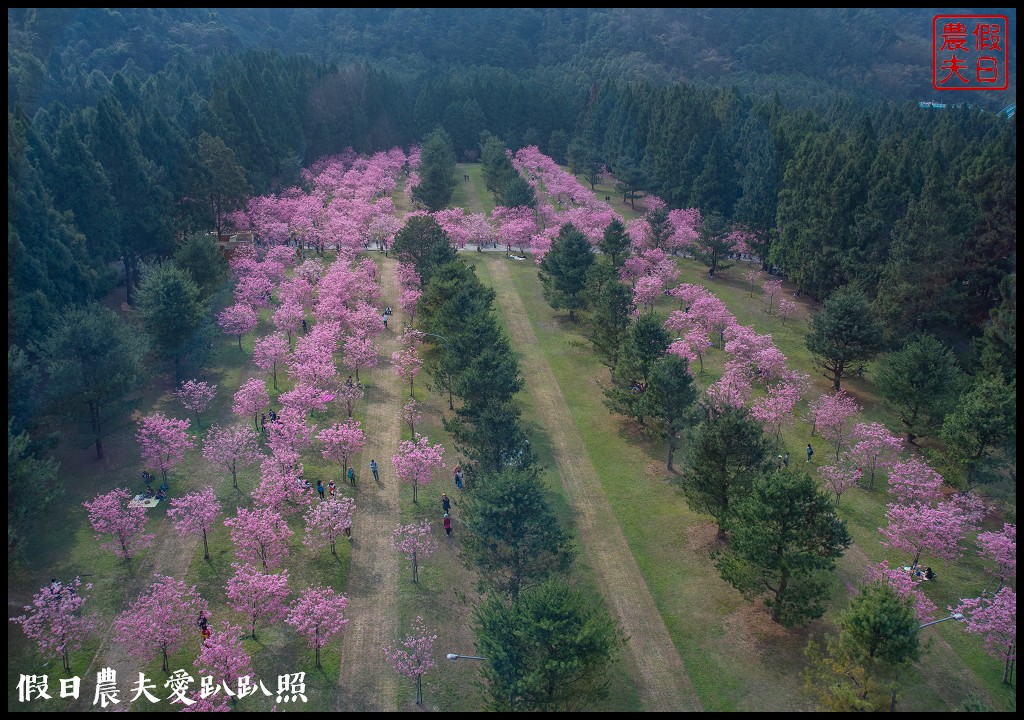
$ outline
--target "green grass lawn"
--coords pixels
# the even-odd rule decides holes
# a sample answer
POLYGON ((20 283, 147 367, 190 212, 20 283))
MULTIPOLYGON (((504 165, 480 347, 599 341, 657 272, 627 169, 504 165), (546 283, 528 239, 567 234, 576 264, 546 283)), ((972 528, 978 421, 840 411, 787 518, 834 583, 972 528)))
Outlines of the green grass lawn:
MULTIPOLYGON (((600 388, 610 380, 578 325, 550 309, 542 298, 535 263, 509 261, 500 254, 465 254, 487 285, 491 283, 490 263, 508 261, 513 285, 526 307, 543 355, 553 371, 609 501, 705 710, 813 710, 800 679, 807 640, 827 635, 868 562, 902 563, 908 559, 881 546, 877 528, 884 523, 886 497, 884 477, 873 492, 853 488, 843 497, 840 509, 856 544, 839 563, 828 614, 805 628, 787 631, 771 622, 762 607, 748 603, 718 577, 709 556, 719 548, 711 519, 691 511, 678 490, 678 476, 665 470, 666 448, 605 408, 600 388)), ((79 575, 92 584, 84 610, 99 616, 101 630, 71 657, 73 673, 83 676, 83 696, 95 686, 95 660, 110 651, 103 641, 115 619, 151 581, 160 546, 142 552, 128 564, 99 548, 81 503, 116 486, 140 491, 141 462, 132 423, 126 422, 105 440, 106 459, 98 462, 69 427, 57 453, 66 490, 48 499, 23 556, 8 563, 9 615, 15 615, 52 576, 63 580, 79 575)), ((475 575, 458 558, 459 506, 453 508, 455 535, 447 539, 441 527, 440 494, 445 491, 458 503, 450 472, 459 457, 441 423, 447 399, 428 390, 427 376, 416 379, 416 398, 423 403, 423 419, 417 431, 445 445, 448 468, 422 489, 414 506, 409 487, 402 487, 396 524, 432 520, 440 549, 421 563, 419 586, 412 583, 407 561, 399 564, 399 624, 403 635, 418 615, 440 636, 434 652, 439 666, 423 678, 426 708, 468 712, 482 707, 479 664, 444 661, 444 653, 474 654, 473 608, 479 601, 475 575)), ((953 710, 973 692, 999 711, 1015 707, 1014 689, 1001 684, 1001 664, 986 654, 980 640, 952 622, 924 629, 930 648, 921 662, 905 671, 901 710, 953 710)), ((211 484, 226 514, 251 504, 250 494, 259 484, 259 466, 240 470, 236 491, 226 470, 211 467, 200 455, 201 440, 211 425, 240 422, 230 409, 235 390, 248 377, 265 377, 251 361, 254 338, 274 330, 266 311, 256 332, 244 336, 240 351, 234 336, 217 335, 209 366, 196 377, 219 386, 214 405, 204 413, 195 448, 170 475, 171 498, 211 484)), ((704 284, 726 303, 740 323, 769 334, 790 363, 813 378, 812 400, 831 386, 815 373, 803 342, 809 315, 817 309, 802 300, 789 320, 765 313, 760 287, 749 293, 743 263, 708 280, 703 266, 680 259, 681 281, 704 284)), ((336 710, 341 640, 335 638, 322 653, 323 669, 314 668, 313 652, 289 625, 257 628, 258 640, 246 640, 257 676, 274 692, 279 674, 305 672, 309 702, 288 708, 305 711, 336 710)), ((211 560, 204 560, 200 538, 189 541, 184 579, 210 601, 213 623, 245 621, 227 607, 222 587, 233 572, 234 551, 227 529, 218 523, 209 536, 211 560)), ((312 584, 328 584, 343 593, 349 580, 349 544, 338 543, 338 555, 301 544, 303 519, 299 513, 288 520, 293 532, 287 564, 292 595, 312 584)), ((9 623, 9 710, 91 709, 90 701, 54 700, 28 708, 16 702, 19 674, 49 674, 51 691, 64 675, 56 659, 41 656, 16 625, 9 623)), ((958 563, 929 560, 940 578, 923 589, 940 609, 979 593, 986 583, 982 563, 969 545, 958 563)), ((134 420, 158 410, 176 418, 187 416, 171 392, 175 383, 165 363, 156 363, 157 373, 138 401, 134 420)), ((492 212, 494 201, 483 185, 480 164, 459 164, 454 203, 472 212, 492 212)), ((810 436, 804 403, 780 438, 796 463, 803 463, 803 448, 809 440, 817 450, 812 468, 829 460, 824 441, 810 436)), ((863 408, 863 419, 898 427, 878 397, 868 376, 843 382, 863 408)), ((554 468, 553 455, 529 389, 518 397, 541 466, 554 468)), ((598 710, 642 710, 633 680, 621 669, 614 674, 611 696, 598 710)), ((307 450, 302 458, 309 481, 336 479, 340 495, 350 492, 338 466, 307 450)), ((550 504, 565 527, 572 528, 573 512, 560 480, 549 470, 542 475, 550 504)), ((598 584, 583 547, 572 574, 573 583, 596 597, 598 584)), ((155 659, 117 668, 123 686, 140 670, 162 686, 164 675, 155 659)), ((150 511, 150 530, 166 543, 173 532, 163 504, 150 511)), ((697 381, 703 387, 722 374, 722 350, 713 348, 697 381)), ((609 188, 594 189, 628 219, 640 216, 609 188)), ((345 419, 343 407, 333 407, 311 419, 320 428, 345 419)), ((412 710, 413 681, 399 679, 397 707, 412 710)), ((170 664, 190 670, 197 647, 187 643, 170 664)), ((240 710, 269 710, 275 701, 260 695, 240 702, 240 710)), ((266 378, 275 409, 278 396, 293 386, 281 368, 276 392, 266 378)), ((676 305, 664 297, 655 310, 664 317, 676 305)), ((166 704, 134 703, 131 709, 167 710, 166 704)), ((402 192, 395 192, 399 213, 412 208, 402 192)), ((380 370, 364 371, 365 384, 378 383, 380 370)), ((367 475, 368 458, 358 456, 353 465, 367 475)), ((986 529, 1001 526, 1002 518, 989 517, 986 529)), ((355 419, 365 418, 365 404, 361 402, 355 419)))
MULTIPOLYGON (((810 709, 799 674, 805 664, 802 653, 808 638, 829 633, 834 616, 848 602, 845 587, 862 577, 866 562, 888 558, 891 565, 904 559, 880 545, 877 527, 883 523, 885 508, 884 481, 872 492, 854 489, 844 495, 840 513, 848 523, 857 544, 840 563, 829 614, 805 628, 787 632, 770 621, 762 608, 750 605, 718 578, 708 554, 717 548, 710 519, 692 513, 676 488, 678 478, 665 470, 666 448, 639 434, 632 424, 609 413, 601 402, 601 385, 609 381, 607 369, 598 363, 582 333, 583 325, 570 325, 564 313, 554 313, 542 299, 535 266, 512 262, 509 267, 518 293, 525 304, 543 352, 554 372, 609 498, 706 709, 741 710, 770 708, 810 709)), ((997 708, 1007 708, 1013 697, 1001 682, 1000 664, 985 654, 977 637, 968 635, 954 622, 925 629, 936 647, 905 676, 902 709, 939 710, 957 706, 973 691, 997 708)), ((707 282, 705 270, 691 261, 682 261, 683 281, 706 283, 735 313, 739 322, 769 334, 798 370, 813 371, 803 342, 808 308, 803 306, 785 323, 776 315, 766 316, 759 291, 751 298, 739 267, 707 282)), ((984 583, 977 558, 970 556, 956 564, 932 563, 943 580, 924 589, 940 609, 961 597, 977 594, 984 583)), ((892 419, 882 410, 868 380, 854 380, 849 390, 866 408, 865 417, 892 425, 892 419)), ((800 410, 796 422, 782 435, 794 461, 802 461, 810 427, 800 410)), ((702 385, 721 374, 721 350, 713 350, 698 381, 702 385)), ((823 442, 817 437, 815 461, 827 462, 828 455, 823 442)), ((817 378, 810 398, 831 388, 828 380, 817 378)), ((664 315, 673 307, 666 297, 657 311, 664 315)), ((503 262, 504 258, 488 258, 480 262, 503 262)))

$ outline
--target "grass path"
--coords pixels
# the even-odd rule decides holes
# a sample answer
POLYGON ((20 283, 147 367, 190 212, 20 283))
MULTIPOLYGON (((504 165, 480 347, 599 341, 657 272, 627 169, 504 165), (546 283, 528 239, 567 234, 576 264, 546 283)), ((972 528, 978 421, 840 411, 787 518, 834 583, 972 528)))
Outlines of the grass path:
POLYGON ((356 500, 357 508, 353 524, 353 543, 347 595, 349 624, 344 630, 337 705, 338 711, 396 711, 396 674, 385 663, 382 647, 393 642, 398 633, 398 556, 390 546, 391 529, 399 516, 398 502, 399 486, 389 459, 402 438, 398 410, 405 385, 391 370, 390 354, 398 349, 398 336, 395 329, 402 326, 397 308, 398 287, 394 260, 385 260, 381 280, 383 298, 396 309, 390 327, 380 338, 381 362, 373 373, 374 385, 367 389, 366 417, 363 426, 367 439, 362 454, 356 500), (375 483, 368 467, 370 458, 378 460, 381 484, 375 483))
POLYGON ((613 513, 553 372, 541 352, 538 340, 504 262, 498 261, 488 265, 498 302, 508 322, 508 331, 520 354, 527 385, 553 447, 557 469, 573 508, 583 553, 593 566, 605 600, 629 637, 625 651, 630 670, 646 709, 653 711, 697 711, 701 706, 659 611, 613 513))

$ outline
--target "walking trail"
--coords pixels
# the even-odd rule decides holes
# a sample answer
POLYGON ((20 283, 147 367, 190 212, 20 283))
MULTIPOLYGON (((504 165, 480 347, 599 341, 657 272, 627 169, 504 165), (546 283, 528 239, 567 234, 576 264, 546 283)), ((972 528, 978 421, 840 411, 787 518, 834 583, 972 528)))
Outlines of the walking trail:
POLYGON ((591 562, 605 600, 629 637, 624 654, 646 711, 700 711, 702 707, 668 631, 616 519, 554 374, 541 351, 527 312, 511 280, 505 259, 487 263, 499 304, 506 318, 509 334, 520 355, 527 384, 543 426, 552 443, 556 466, 575 514, 576 525, 584 556, 591 562))
POLYGON ((383 301, 395 308, 389 327, 379 338, 380 363, 373 373, 373 386, 368 388, 366 415, 363 425, 366 441, 357 471, 356 510, 353 523, 353 542, 347 592, 349 624, 344 628, 337 706, 338 711, 396 711, 397 688, 395 672, 385 663, 383 648, 393 643, 398 634, 398 555, 390 546, 390 536, 399 514, 398 505, 399 486, 390 461, 402 438, 398 410, 405 384, 392 370, 390 356, 399 349, 398 329, 402 327, 396 301, 399 294, 394 260, 384 260, 381 280, 383 301), (369 468, 371 458, 379 464, 380 485, 375 482, 369 468))

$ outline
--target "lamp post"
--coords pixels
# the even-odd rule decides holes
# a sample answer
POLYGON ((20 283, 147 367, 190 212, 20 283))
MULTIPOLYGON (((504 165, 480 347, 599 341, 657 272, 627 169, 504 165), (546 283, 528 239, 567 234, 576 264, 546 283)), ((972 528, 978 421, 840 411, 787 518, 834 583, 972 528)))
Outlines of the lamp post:
POLYGON ((452 653, 448 653, 446 657, 449 661, 453 661, 461 659, 486 661, 488 659, 483 657, 477 656, 473 656, 463 655, 452 653))
POLYGON ((961 613, 953 613, 946 617, 919 625, 917 628, 917 630, 933 625, 950 620, 962 620, 965 616, 961 613))
MULTIPOLYGON (((448 347, 448 339, 442 335, 434 333, 422 333, 424 337, 435 337, 440 339, 444 343, 446 350, 448 347)), ((449 409, 454 411, 453 398, 451 387, 451 378, 449 373, 448 383, 449 403, 449 409)))

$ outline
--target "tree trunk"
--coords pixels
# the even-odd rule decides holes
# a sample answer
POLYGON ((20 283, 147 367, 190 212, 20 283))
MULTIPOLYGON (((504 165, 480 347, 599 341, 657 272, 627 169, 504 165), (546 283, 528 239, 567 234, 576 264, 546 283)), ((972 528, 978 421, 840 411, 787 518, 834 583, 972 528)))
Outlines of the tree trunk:
POLYGON ((413 569, 413 579, 414 583, 418 584, 418 567, 417 554, 414 548, 412 555, 413 569))
POLYGON ((414 480, 413 487, 413 500, 414 504, 418 504, 417 491, 417 484, 414 480))
POLYGON ((166 645, 162 649, 162 670, 165 672, 169 672, 167 652, 166 645))
POLYGON ((667 462, 667 470, 671 472, 673 469, 673 459, 674 455, 675 447, 674 443, 670 442, 667 462))
POLYGON ((70 673, 69 652, 66 645, 62 652, 63 667, 66 672, 70 673))
POLYGON ((416 705, 422 705, 422 675, 418 674, 416 678, 416 705))
POLYGON ((96 460, 102 460, 104 457, 103 452, 102 441, 98 436, 95 441, 96 455, 96 460))
POLYGON ((202 534, 204 545, 204 559, 209 560, 210 558, 208 550, 207 534, 205 529, 203 529, 202 534))
POLYGON ((1016 644, 1015 642, 1008 645, 1007 659, 1004 667, 1003 684, 1010 684, 1012 679, 1013 672, 1015 665, 1015 650, 1016 644))
MULTIPOLYGON (((242 337, 241 333, 237 336, 238 338, 238 345, 240 350, 243 350, 241 342, 242 338, 242 337)), ((275 385, 275 390, 276 388, 276 383, 275 385)))

